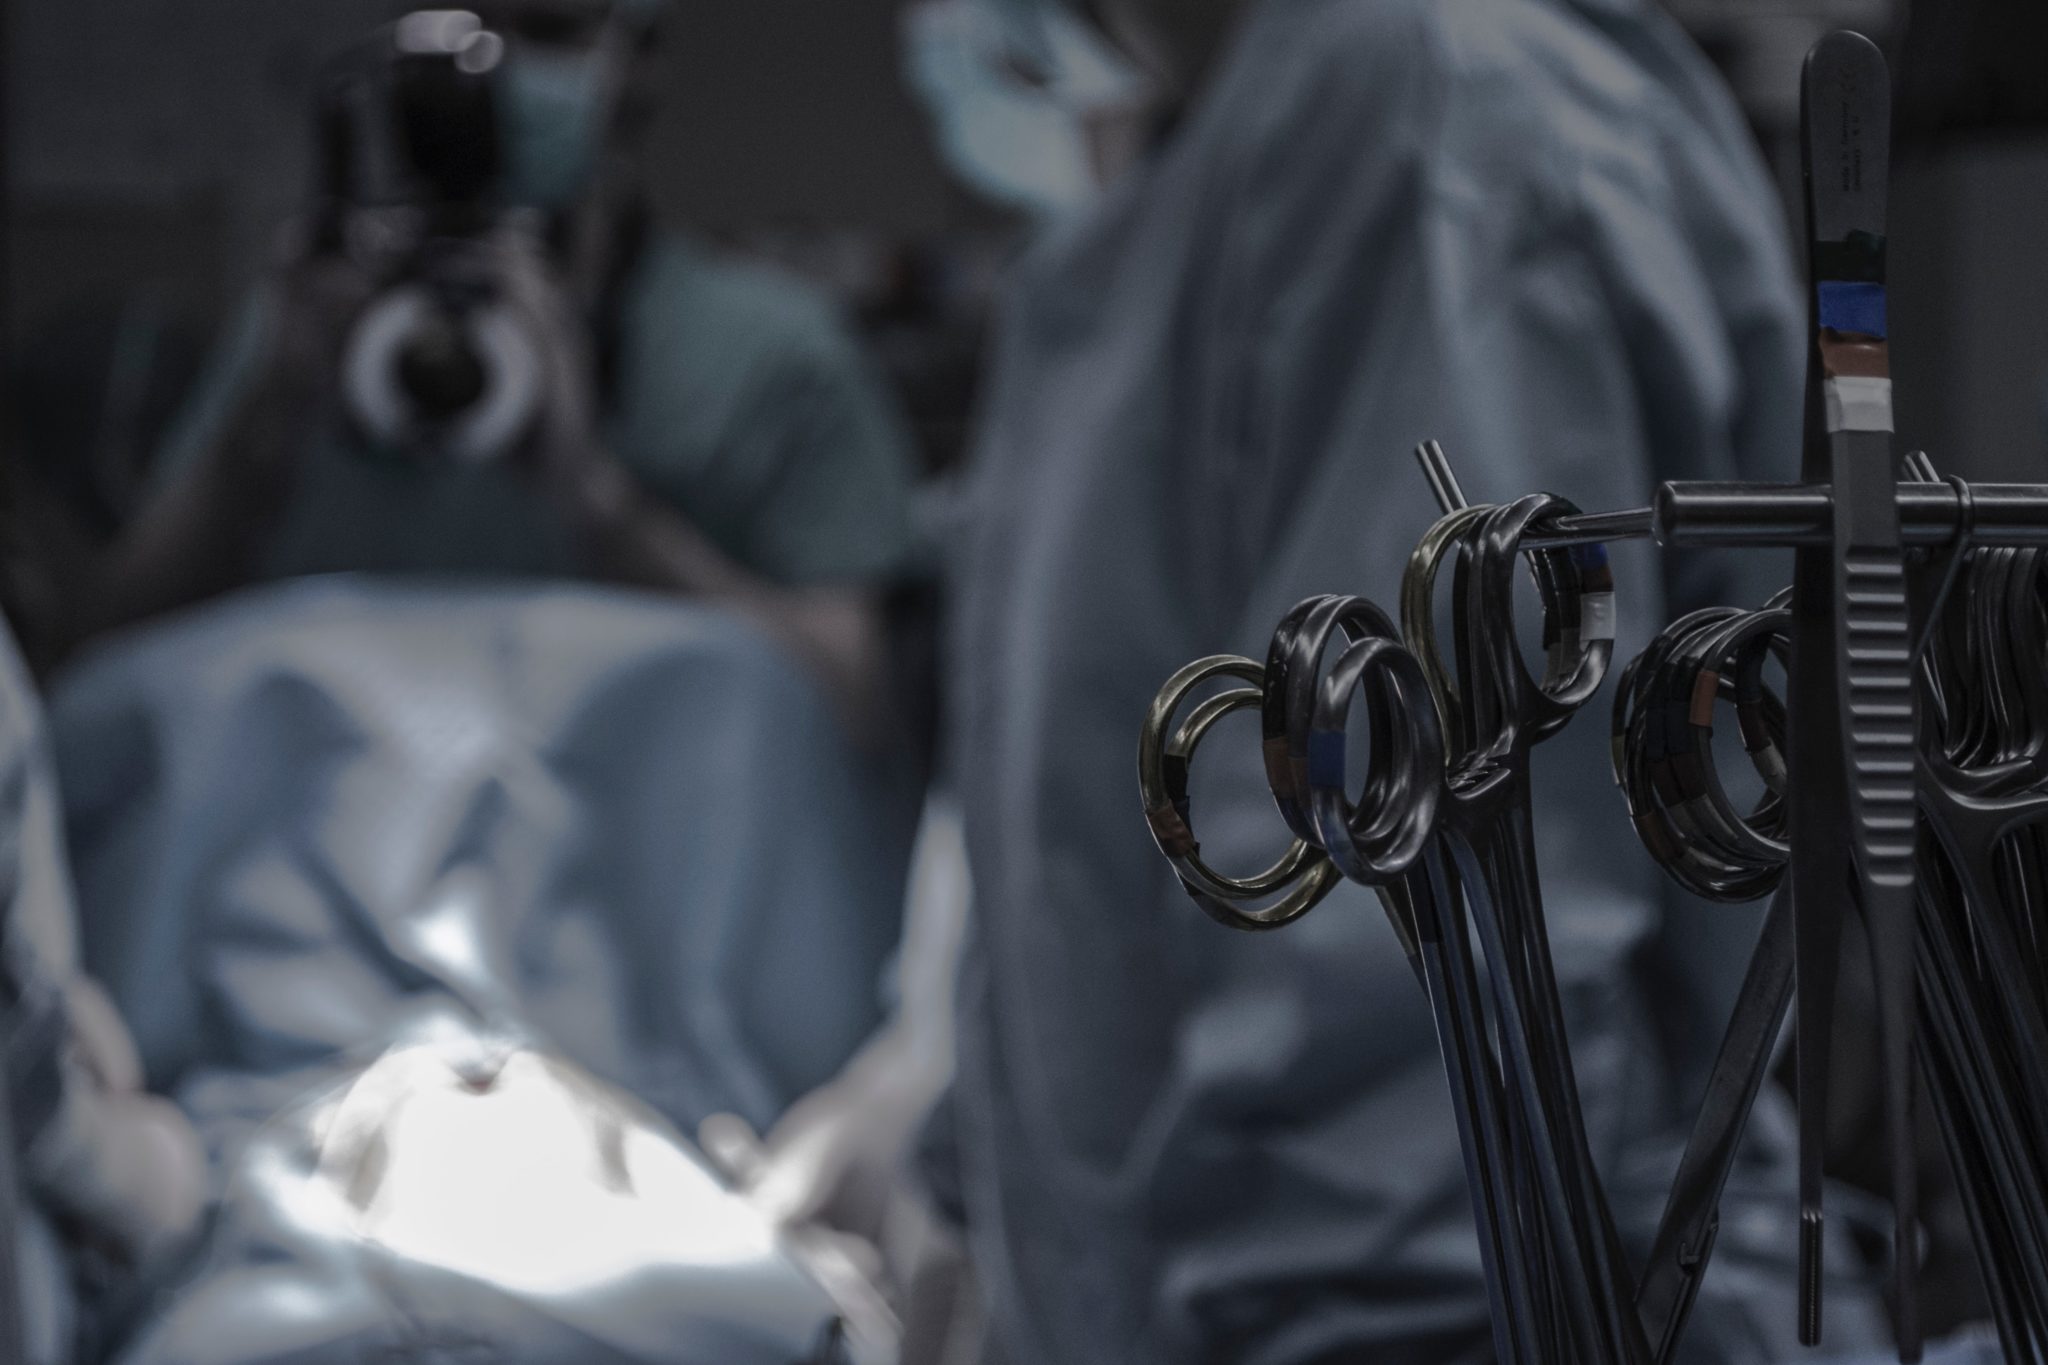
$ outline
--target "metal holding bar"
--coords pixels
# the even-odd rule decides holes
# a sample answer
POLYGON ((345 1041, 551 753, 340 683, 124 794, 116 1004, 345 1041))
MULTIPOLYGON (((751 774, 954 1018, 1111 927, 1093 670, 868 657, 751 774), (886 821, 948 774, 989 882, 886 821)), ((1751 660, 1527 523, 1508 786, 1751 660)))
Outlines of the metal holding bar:
MULTIPOLYGON (((1835 491, 1829 484, 1677 481, 1660 485, 1651 506, 1561 516, 1533 528, 1523 542, 1532 549, 1650 539, 1668 548, 1758 548, 1820 546, 1830 543, 1835 491)), ((1913 547, 1941 547, 1963 539, 1986 547, 2048 547, 2048 483, 1970 483, 1948 480, 1899 483, 1896 494, 1904 544, 1913 547)), ((1430 440, 1414 452, 1440 506, 1447 513, 1469 505, 1442 445, 1430 440)))
MULTIPOLYGON (((1825 485, 1785 486, 1671 482, 1660 489, 1652 511, 1652 530, 1659 542, 1668 546, 1769 547, 1826 543, 1833 489, 1825 485)), ((2048 485, 2000 483, 1967 484, 1967 498, 1952 484, 1900 483, 1896 494, 1904 541, 1911 546, 1941 546, 1966 535, 1974 544, 1992 547, 2048 547, 2048 485)))
MULTIPOLYGON (((1828 542, 1834 495, 1831 486, 1742 483, 1674 482, 1660 486, 1653 506, 1565 516, 1532 531, 1525 543, 1544 548, 1650 538, 1669 548, 1755 548, 1817 546, 1828 542)), ((1967 500, 1952 483, 1926 484, 1900 483, 1897 496, 1904 542, 1913 547, 1943 547, 1966 535, 1974 544, 1992 547, 2048 547, 2048 484, 1970 483, 1967 500)))
POLYGON ((1439 442, 1430 439, 1417 447, 1415 454, 1439 506, 1446 514, 1469 505, 1445 451, 1439 442))

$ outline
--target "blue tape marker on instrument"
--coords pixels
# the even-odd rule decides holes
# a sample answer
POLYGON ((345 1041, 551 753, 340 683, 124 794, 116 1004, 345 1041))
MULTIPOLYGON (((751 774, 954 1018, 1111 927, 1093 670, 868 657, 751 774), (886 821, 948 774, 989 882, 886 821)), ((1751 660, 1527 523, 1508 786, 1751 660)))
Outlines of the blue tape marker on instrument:
POLYGON ((1345 781, 1346 759, 1346 737, 1344 733, 1314 729, 1309 736, 1307 756, 1310 786, 1326 789, 1342 788, 1345 781))
POLYGON ((1875 283, 1823 280, 1818 284, 1819 320, 1821 327, 1840 333, 1861 335, 1881 339, 1887 337, 1887 306, 1885 285, 1875 283))

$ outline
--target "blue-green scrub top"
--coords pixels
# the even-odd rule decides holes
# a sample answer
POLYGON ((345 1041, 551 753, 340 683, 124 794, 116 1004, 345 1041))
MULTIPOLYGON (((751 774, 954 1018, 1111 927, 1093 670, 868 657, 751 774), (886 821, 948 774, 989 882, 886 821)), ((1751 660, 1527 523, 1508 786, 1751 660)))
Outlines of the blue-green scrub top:
MULTIPOLYGON (((617 385, 603 423, 608 446, 648 488, 665 499, 739 563, 777 582, 872 582, 901 572, 914 557, 908 434, 887 393, 828 304, 804 287, 769 270, 728 262, 682 237, 657 237, 636 269, 622 314, 617 385)), ((521 470, 382 458, 339 429, 308 434, 288 505, 259 565, 265 580, 342 571, 562 576, 574 571, 568 528, 521 470)), ((275 310, 260 295, 242 314, 175 429, 159 466, 167 479, 192 466, 218 438, 271 339, 275 310)))

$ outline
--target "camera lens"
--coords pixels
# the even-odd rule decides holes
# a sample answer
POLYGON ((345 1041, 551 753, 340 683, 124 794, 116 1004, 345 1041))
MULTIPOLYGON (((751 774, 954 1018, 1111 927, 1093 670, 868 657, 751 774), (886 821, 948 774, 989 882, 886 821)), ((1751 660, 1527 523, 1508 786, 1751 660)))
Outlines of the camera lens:
POLYGON ((452 418, 476 404, 485 393, 488 377, 483 362, 457 323, 443 315, 423 322, 404 342, 396 358, 397 379, 402 390, 426 420, 439 422, 452 418))

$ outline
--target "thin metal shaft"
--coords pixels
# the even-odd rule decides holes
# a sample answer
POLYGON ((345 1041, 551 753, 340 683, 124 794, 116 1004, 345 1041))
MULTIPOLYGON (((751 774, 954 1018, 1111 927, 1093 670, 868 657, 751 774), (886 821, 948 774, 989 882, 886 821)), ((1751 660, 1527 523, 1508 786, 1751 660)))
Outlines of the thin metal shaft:
POLYGON ((1439 442, 1429 439, 1416 448, 1415 454, 1443 513, 1447 515, 1468 507, 1469 503, 1459 484, 1445 451, 1439 442))

